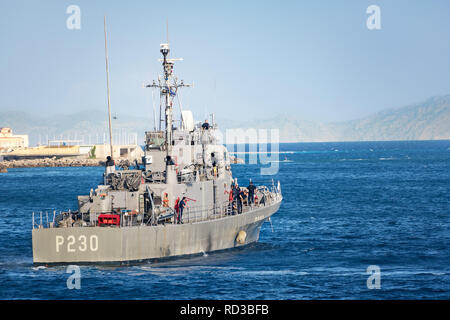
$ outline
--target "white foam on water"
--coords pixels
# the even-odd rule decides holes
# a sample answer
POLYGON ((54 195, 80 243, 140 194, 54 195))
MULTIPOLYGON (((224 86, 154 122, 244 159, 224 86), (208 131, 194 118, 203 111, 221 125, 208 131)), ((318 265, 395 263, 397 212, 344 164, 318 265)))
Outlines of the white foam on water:
POLYGON ((299 153, 296 151, 259 151, 241 151, 239 152, 228 152, 231 154, 292 154, 299 153))
POLYGON ((255 271, 240 271, 230 272, 233 274, 237 274, 245 276, 257 276, 276 275, 276 276, 283 275, 306 275, 309 273, 307 272, 302 271, 284 270, 257 270, 255 271))
POLYGON ((36 271, 39 270, 47 269, 47 267, 43 266, 39 266, 35 267, 32 267, 32 269, 36 271))

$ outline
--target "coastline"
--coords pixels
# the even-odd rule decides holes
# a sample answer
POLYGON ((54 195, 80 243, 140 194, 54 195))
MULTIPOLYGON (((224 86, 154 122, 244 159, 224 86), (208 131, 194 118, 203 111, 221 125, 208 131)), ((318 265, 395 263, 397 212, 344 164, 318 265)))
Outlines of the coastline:
MULTIPOLYGON (((8 160, 0 161, 0 173, 7 173, 7 170, 11 168, 23 168, 46 167, 84 167, 105 166, 105 160, 96 159, 72 158, 59 158, 53 157, 51 158, 32 159, 12 160, 8 160)), ((236 157, 231 157, 231 163, 236 164, 242 164, 245 162, 241 159, 236 157)), ((117 161, 116 164, 117 164, 121 161, 117 161)))
POLYGON ((7 169, 14 168, 22 168, 45 167, 81 167, 104 166, 105 162, 104 160, 94 159, 65 158, 58 158, 55 157, 51 158, 34 159, 12 160, 5 160, 0 162, 0 172, 7 172, 7 169))

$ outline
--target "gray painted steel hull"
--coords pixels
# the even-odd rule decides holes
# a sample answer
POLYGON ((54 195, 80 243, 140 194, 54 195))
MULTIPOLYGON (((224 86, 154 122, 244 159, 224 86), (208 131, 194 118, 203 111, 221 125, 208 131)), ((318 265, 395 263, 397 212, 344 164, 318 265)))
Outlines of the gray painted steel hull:
POLYGON ((99 263, 137 261, 194 254, 222 250, 249 244, 258 240, 262 223, 278 210, 281 203, 281 199, 266 206, 257 208, 239 215, 229 216, 215 220, 177 225, 170 224, 154 226, 139 226, 115 228, 111 227, 81 227, 32 229, 33 252, 33 260, 34 264, 99 263), (244 243, 239 244, 236 239, 239 231, 245 231, 246 235, 244 243))

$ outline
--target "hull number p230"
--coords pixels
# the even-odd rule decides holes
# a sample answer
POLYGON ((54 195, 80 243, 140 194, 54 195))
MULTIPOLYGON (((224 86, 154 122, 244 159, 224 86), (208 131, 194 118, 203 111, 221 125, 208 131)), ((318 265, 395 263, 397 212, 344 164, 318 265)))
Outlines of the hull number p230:
POLYGON ((66 237, 60 236, 56 236, 56 252, 60 252, 60 250, 66 248, 66 252, 84 252, 88 250, 94 252, 98 250, 98 235, 91 235, 89 238, 84 235, 80 235, 77 239, 74 235, 70 235, 66 237))

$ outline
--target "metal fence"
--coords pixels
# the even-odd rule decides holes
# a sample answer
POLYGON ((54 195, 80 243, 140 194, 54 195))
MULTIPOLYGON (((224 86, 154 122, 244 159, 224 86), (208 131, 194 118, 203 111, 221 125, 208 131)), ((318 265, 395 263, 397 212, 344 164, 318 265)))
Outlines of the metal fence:
MULTIPOLYGON (((243 214, 250 212, 264 206, 270 205, 282 199, 280 187, 275 187, 273 184, 271 189, 264 187, 258 190, 261 196, 258 203, 249 204, 248 199, 240 206, 236 200, 223 202, 223 203, 210 206, 201 205, 193 206, 186 206, 183 210, 180 222, 179 216, 181 210, 177 213, 172 209, 173 216, 168 218, 167 224, 188 223, 197 223, 210 220, 215 220, 227 217, 232 215, 243 214)), ((72 217, 72 213, 70 210, 67 212, 47 212, 32 213, 32 229, 60 227, 58 224, 66 218, 72 217)), ((90 213, 75 213, 79 219, 74 221, 71 225, 67 224, 66 227, 83 226, 88 226, 84 218, 90 219, 90 213)), ((120 227, 140 225, 144 225, 143 219, 140 223, 135 224, 131 218, 123 213, 121 216, 120 227)), ((94 224, 89 226, 93 227, 97 226, 97 221, 94 220, 94 224)))

